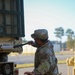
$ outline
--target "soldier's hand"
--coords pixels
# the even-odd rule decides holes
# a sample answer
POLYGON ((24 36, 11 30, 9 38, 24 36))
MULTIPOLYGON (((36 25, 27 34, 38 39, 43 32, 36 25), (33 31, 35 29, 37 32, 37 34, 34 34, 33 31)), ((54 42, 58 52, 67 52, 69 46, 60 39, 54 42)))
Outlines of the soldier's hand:
POLYGON ((24 75, 35 75, 31 72, 25 72, 24 75))
POLYGON ((32 45, 35 43, 32 41, 28 41, 27 44, 32 45))

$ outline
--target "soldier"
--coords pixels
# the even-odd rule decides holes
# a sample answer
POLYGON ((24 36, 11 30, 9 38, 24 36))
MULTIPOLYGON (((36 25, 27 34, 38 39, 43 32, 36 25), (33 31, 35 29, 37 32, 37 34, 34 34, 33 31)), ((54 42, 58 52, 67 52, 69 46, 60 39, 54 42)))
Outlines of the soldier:
POLYGON ((57 62, 57 58, 55 56, 53 49, 53 45, 52 44, 48 39, 48 31, 45 29, 38 29, 36 30, 35 30, 33 34, 31 36, 35 41, 36 42, 30 41, 29 40, 28 44, 33 46, 37 48, 35 55, 35 59, 34 70, 31 72, 26 72, 23 74, 32 75, 58 75, 58 69, 57 62))

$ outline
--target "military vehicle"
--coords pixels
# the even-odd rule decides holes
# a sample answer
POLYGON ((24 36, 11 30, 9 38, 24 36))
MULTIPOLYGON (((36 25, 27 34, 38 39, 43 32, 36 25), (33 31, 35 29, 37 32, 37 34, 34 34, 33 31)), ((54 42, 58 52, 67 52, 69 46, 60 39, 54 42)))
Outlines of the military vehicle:
MULTIPOLYGON (((24 8, 23 3, 24 3, 23 0, 0 0, 0 53, 9 53, 13 52, 22 53, 23 49, 22 50, 22 46, 18 46, 17 48, 17 45, 22 44, 22 37, 26 36, 25 35, 24 30, 25 26, 24 28, 24 10, 23 6, 24 8)), ((16 70, 14 62, 0 62, 0 75, 18 75, 17 70, 16 70)))

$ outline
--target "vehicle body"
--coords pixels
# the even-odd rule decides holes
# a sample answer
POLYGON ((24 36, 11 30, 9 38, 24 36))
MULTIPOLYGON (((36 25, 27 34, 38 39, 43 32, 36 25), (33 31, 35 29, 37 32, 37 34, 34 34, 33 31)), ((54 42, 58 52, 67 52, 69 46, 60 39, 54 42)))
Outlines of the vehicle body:
MULTIPOLYGON (((8 53, 15 52, 22 53, 23 49, 22 50, 22 46, 14 48, 15 45, 22 44, 22 37, 24 37, 25 36, 24 31, 24 13, 23 4, 23 0, 0 0, 0 53, 8 53)), ((0 62, 0 66, 5 63, 6 64, 11 64, 11 62, 0 62)), ((14 65, 13 61, 11 66, 13 66, 12 68, 14 68, 14 66, 12 65, 14 65)), ((11 70, 15 71, 13 69, 11 70)), ((1 74, 1 69, 0 72, 1 74)), ((11 75, 13 75, 12 73, 11 75)))

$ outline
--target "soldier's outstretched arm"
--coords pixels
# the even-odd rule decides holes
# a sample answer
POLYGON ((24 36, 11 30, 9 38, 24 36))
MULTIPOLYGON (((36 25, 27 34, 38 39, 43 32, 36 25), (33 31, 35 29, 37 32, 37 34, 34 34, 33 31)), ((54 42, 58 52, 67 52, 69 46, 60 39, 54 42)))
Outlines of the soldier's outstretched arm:
POLYGON ((33 47, 37 47, 35 42, 33 41, 28 41, 27 44, 33 46, 33 47))

